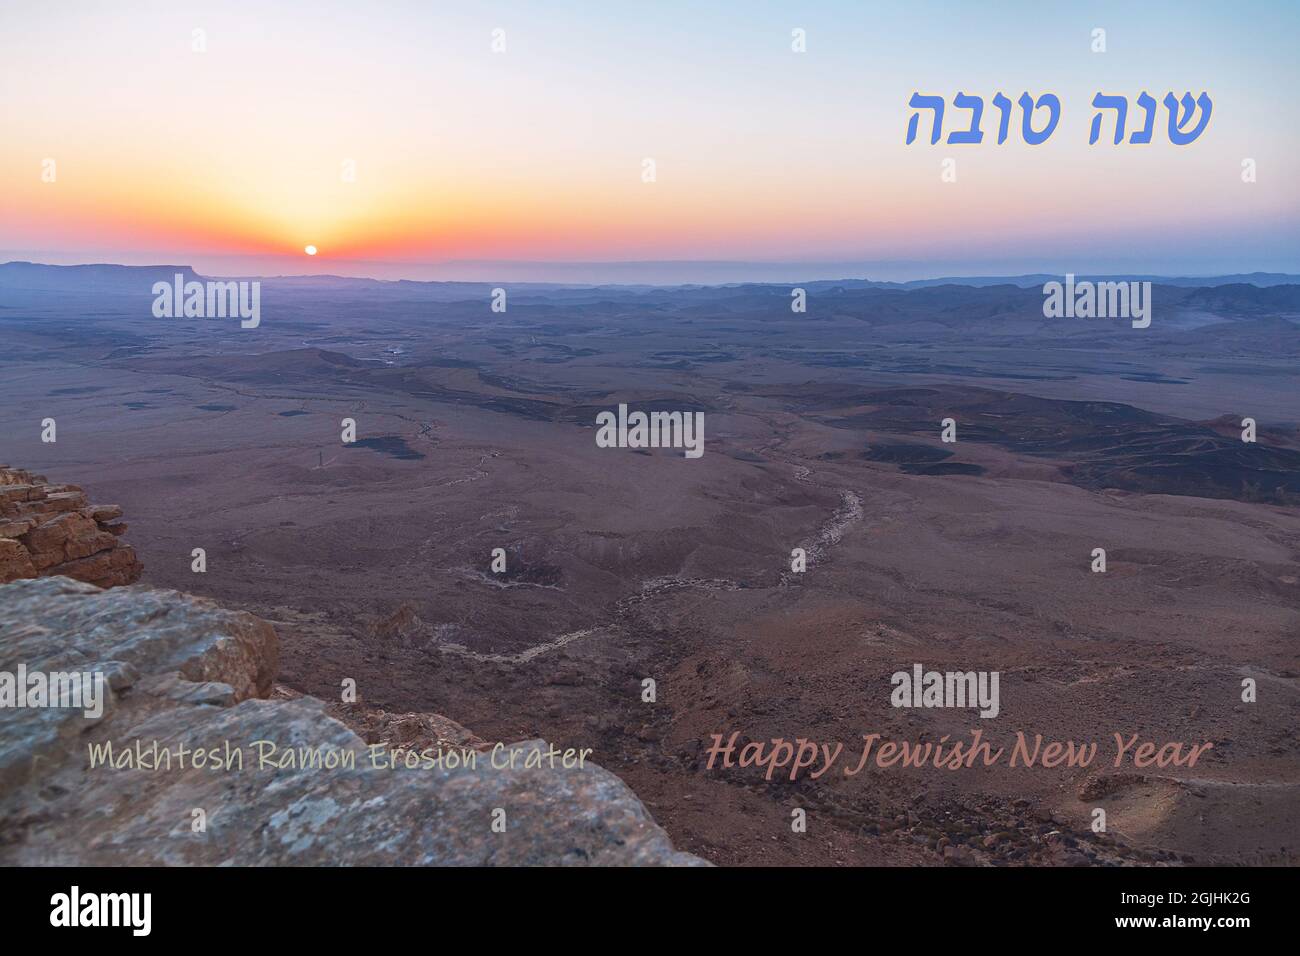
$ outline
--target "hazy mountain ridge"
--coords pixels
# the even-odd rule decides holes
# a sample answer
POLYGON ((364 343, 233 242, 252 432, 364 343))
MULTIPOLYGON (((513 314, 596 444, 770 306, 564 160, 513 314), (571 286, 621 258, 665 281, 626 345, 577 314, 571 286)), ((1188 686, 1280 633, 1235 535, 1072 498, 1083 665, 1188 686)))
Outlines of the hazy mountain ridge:
MULTIPOLYGON (((109 264, 55 265, 23 261, 0 262, 0 287, 55 291, 89 287, 93 289, 133 291, 138 281, 171 281, 178 272, 188 281, 254 279, 290 288, 336 288, 404 290, 434 289, 477 294, 496 285, 507 284, 514 289, 559 290, 682 291, 687 290, 788 289, 795 284, 810 291, 878 289, 885 290, 915 290, 946 286, 969 288, 1008 286, 1026 289, 1063 279, 1065 275, 1043 273, 1008 276, 939 277, 901 282, 880 281, 863 278, 821 279, 798 282, 755 281, 749 282, 656 284, 637 283, 507 282, 479 282, 399 279, 389 280, 328 274, 295 276, 203 275, 187 265, 148 265, 140 266, 109 264)), ((1145 274, 1075 275, 1076 282, 1148 281, 1163 286, 1190 288, 1211 288, 1240 285, 1262 289, 1283 286, 1300 286, 1300 274, 1259 272, 1205 277, 1182 277, 1145 274)))

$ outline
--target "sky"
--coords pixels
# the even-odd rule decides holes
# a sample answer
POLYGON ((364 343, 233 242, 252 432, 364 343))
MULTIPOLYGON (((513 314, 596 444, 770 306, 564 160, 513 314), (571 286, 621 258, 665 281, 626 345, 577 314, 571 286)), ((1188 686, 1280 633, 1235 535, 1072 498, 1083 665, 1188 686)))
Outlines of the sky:
POLYGON ((995 3, 535 2, 38 2, 3 0, 0 4, 0 261, 182 263, 216 275, 322 273, 420 278, 712 281, 765 264, 774 279, 857 277, 898 280, 941 275, 1119 272, 1204 275, 1256 270, 1300 272, 1299 60, 1294 54, 1300 2, 995 3), (1211 95, 1211 124, 1190 146, 1170 144, 1162 105, 1150 145, 1111 144, 1109 118, 1099 144, 1087 145, 1094 93, 1211 95), (904 143, 912 93, 984 97, 983 143, 930 145, 928 115, 916 143, 904 143), (1015 100, 1026 91, 1060 96, 1060 125, 1042 146, 1021 142, 1017 106, 1007 143, 996 144, 995 92, 1015 100), (791 50, 794 29, 806 31, 806 53, 791 50), (1106 30, 1106 52, 1092 51, 1095 28, 1106 30), (1246 159, 1255 160, 1256 181, 1241 181, 1246 159), (611 263, 648 262, 641 272, 611 263), (956 181, 941 176, 950 158, 956 181))

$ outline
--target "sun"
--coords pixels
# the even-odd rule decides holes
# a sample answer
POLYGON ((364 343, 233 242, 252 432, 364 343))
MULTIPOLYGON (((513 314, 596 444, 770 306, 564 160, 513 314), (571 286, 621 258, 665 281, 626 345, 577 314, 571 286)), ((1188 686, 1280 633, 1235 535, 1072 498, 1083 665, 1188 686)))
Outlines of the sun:
POLYGON ((307 255, 311 256, 315 256, 317 253, 317 248, 313 245, 307 245, 304 250, 307 255))

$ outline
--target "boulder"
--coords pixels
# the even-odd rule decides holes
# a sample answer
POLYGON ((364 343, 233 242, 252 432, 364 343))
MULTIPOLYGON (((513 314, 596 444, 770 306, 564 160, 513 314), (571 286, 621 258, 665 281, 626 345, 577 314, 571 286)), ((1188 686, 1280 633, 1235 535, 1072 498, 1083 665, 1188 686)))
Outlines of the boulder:
POLYGON ((616 776, 587 761, 582 766, 549 759, 551 748, 543 741, 491 745, 438 715, 372 715, 367 731, 373 748, 338 718, 348 709, 273 688, 279 653, 274 630, 262 619, 178 592, 131 586, 108 590, 60 577, 16 581, 0 587, 0 675, 18 668, 104 673, 112 697, 97 719, 73 708, 0 708, 0 864, 177 865, 707 865, 675 849, 637 798, 616 776))

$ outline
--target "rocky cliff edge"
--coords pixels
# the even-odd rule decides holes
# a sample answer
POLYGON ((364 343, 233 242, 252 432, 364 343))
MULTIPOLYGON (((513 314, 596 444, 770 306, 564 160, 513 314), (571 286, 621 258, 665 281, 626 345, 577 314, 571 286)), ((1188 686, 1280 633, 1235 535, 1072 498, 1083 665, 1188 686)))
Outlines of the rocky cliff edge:
MULTIPOLYGON (((183 593, 135 586, 106 590, 62 576, 0 585, 0 701, 22 665, 27 674, 100 672, 109 688, 101 716, 87 716, 84 708, 0 706, 0 864, 176 865, 703 865, 698 858, 676 851, 637 798, 617 777, 588 761, 580 768, 546 760, 548 744, 534 740, 485 750, 448 747, 461 759, 408 765, 385 744, 380 766, 374 766, 374 750, 314 698, 275 693, 278 641, 268 622, 183 593), (477 753, 476 767, 464 766, 468 753, 477 753), (111 742, 112 765, 103 765, 111 742)), ((419 726, 455 725, 433 715, 414 715, 419 726)))

